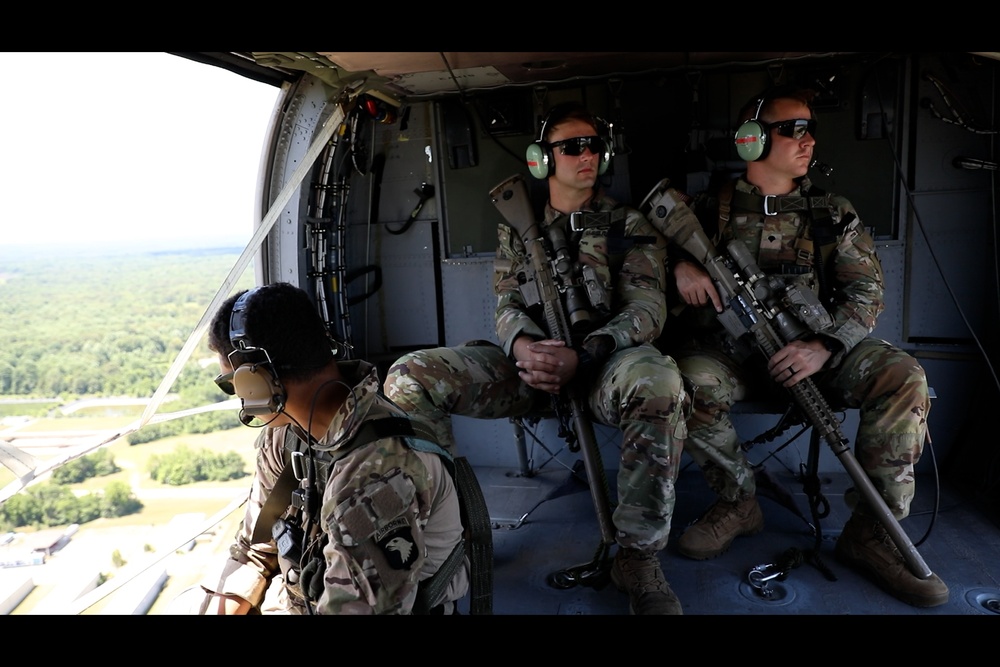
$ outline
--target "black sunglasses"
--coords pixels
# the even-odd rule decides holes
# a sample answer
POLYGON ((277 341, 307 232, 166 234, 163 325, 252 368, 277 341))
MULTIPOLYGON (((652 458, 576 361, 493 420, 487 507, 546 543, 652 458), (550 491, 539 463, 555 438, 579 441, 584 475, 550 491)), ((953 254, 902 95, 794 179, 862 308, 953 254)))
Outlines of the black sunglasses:
POLYGON ((604 140, 598 136, 594 135, 592 136, 587 136, 571 138, 550 143, 549 146, 553 148, 558 147, 561 154, 571 156, 578 156, 582 154, 585 149, 589 149, 592 154, 600 157, 606 151, 606 145, 604 140))
POLYGON ((816 120, 810 119, 793 119, 767 124, 767 130, 776 130, 779 135, 797 140, 802 138, 807 132, 815 138, 817 124, 816 120))
POLYGON ((232 382, 235 370, 228 373, 218 375, 214 380, 217 386, 225 393, 230 396, 235 395, 235 388, 232 382))

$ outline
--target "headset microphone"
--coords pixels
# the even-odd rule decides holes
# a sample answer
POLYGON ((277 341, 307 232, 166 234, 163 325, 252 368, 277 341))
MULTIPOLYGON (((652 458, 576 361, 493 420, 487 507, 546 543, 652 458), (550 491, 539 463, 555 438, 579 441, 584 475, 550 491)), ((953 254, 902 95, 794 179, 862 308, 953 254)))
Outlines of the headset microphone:
POLYGON ((830 176, 834 170, 832 166, 814 159, 810 164, 808 168, 814 168, 816 169, 825 176, 830 176))
POLYGON ((254 416, 248 415, 242 408, 239 413, 239 419, 241 423, 245 426, 250 426, 254 419, 254 416))

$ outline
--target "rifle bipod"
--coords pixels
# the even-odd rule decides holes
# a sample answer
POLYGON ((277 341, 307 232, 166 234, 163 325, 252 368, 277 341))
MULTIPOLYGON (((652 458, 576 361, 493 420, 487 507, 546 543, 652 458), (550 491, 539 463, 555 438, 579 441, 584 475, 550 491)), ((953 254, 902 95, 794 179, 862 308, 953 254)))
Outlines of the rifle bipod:
POLYGON ((610 553, 611 544, 601 543, 594 558, 591 562, 572 566, 549 574, 546 580, 549 585, 560 590, 565 590, 578 585, 589 586, 596 589, 602 589, 610 579, 610 571, 613 559, 610 553))

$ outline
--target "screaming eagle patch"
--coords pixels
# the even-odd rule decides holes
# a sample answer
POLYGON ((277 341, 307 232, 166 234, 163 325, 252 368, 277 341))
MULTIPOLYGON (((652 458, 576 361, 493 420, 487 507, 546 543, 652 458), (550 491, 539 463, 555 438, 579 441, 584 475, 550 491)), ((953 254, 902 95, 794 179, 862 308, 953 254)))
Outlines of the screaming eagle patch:
POLYGON ((405 518, 398 518, 377 530, 375 536, 375 542, 384 555, 393 569, 410 569, 417 557, 417 551, 416 544, 412 535, 410 526, 405 518))

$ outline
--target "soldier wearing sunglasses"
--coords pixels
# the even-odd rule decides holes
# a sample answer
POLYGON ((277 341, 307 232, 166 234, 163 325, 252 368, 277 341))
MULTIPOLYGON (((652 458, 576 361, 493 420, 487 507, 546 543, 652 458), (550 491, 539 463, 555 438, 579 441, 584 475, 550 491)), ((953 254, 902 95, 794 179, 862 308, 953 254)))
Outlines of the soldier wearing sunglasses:
POLYGON ((637 209, 622 206, 602 193, 599 177, 607 171, 612 154, 605 124, 576 102, 555 107, 546 116, 537 139, 527 148, 526 161, 531 175, 548 183, 548 200, 539 218, 545 234, 561 228, 570 247, 568 256, 588 279, 585 314, 577 323, 572 347, 546 335, 544 314, 527 306, 517 278, 530 266, 522 240, 506 223, 498 226, 499 245, 494 285, 498 298, 495 322, 498 344, 479 340, 456 347, 422 350, 402 356, 389 370, 384 385, 385 394, 410 414, 434 428, 439 442, 454 447, 449 414, 495 420, 551 412, 553 397, 570 383, 584 383, 587 408, 595 421, 620 429, 622 436, 621 457, 617 483, 618 502, 612 516, 618 546, 610 571, 612 582, 629 596, 629 610, 636 614, 682 614, 682 607, 663 575, 658 554, 667 544, 675 500, 674 486, 686 431, 685 412, 688 402, 676 363, 651 345, 661 331, 666 313, 664 286, 665 241, 637 209))
MULTIPOLYGON (((736 151, 746 162, 746 172, 720 190, 715 207, 701 220, 720 249, 734 239, 741 239, 763 271, 814 291, 832 318, 832 325, 787 344, 767 360, 731 345, 714 316, 724 306, 704 267, 671 248, 671 270, 679 299, 689 307, 682 317, 692 323, 691 336, 671 346, 683 375, 695 388, 687 449, 719 497, 679 539, 678 551, 693 559, 711 559, 726 551, 737 536, 755 534, 763 529, 764 518, 756 497, 755 475, 742 450, 728 412, 735 401, 779 384, 789 388, 809 376, 827 397, 836 397, 839 407, 860 408, 860 422, 855 442, 856 458, 898 521, 907 516, 915 492, 914 473, 925 440, 930 402, 924 369, 907 353, 885 341, 869 337, 884 306, 884 277, 872 238, 848 199, 815 188, 807 174, 814 159, 818 128, 811 106, 812 92, 779 87, 758 95, 743 107, 734 139, 736 151)), ((852 512, 835 546, 838 559, 868 575, 894 596, 918 608, 946 604, 950 591, 936 574, 924 580, 912 574, 873 512, 853 488, 844 497, 852 512)))

